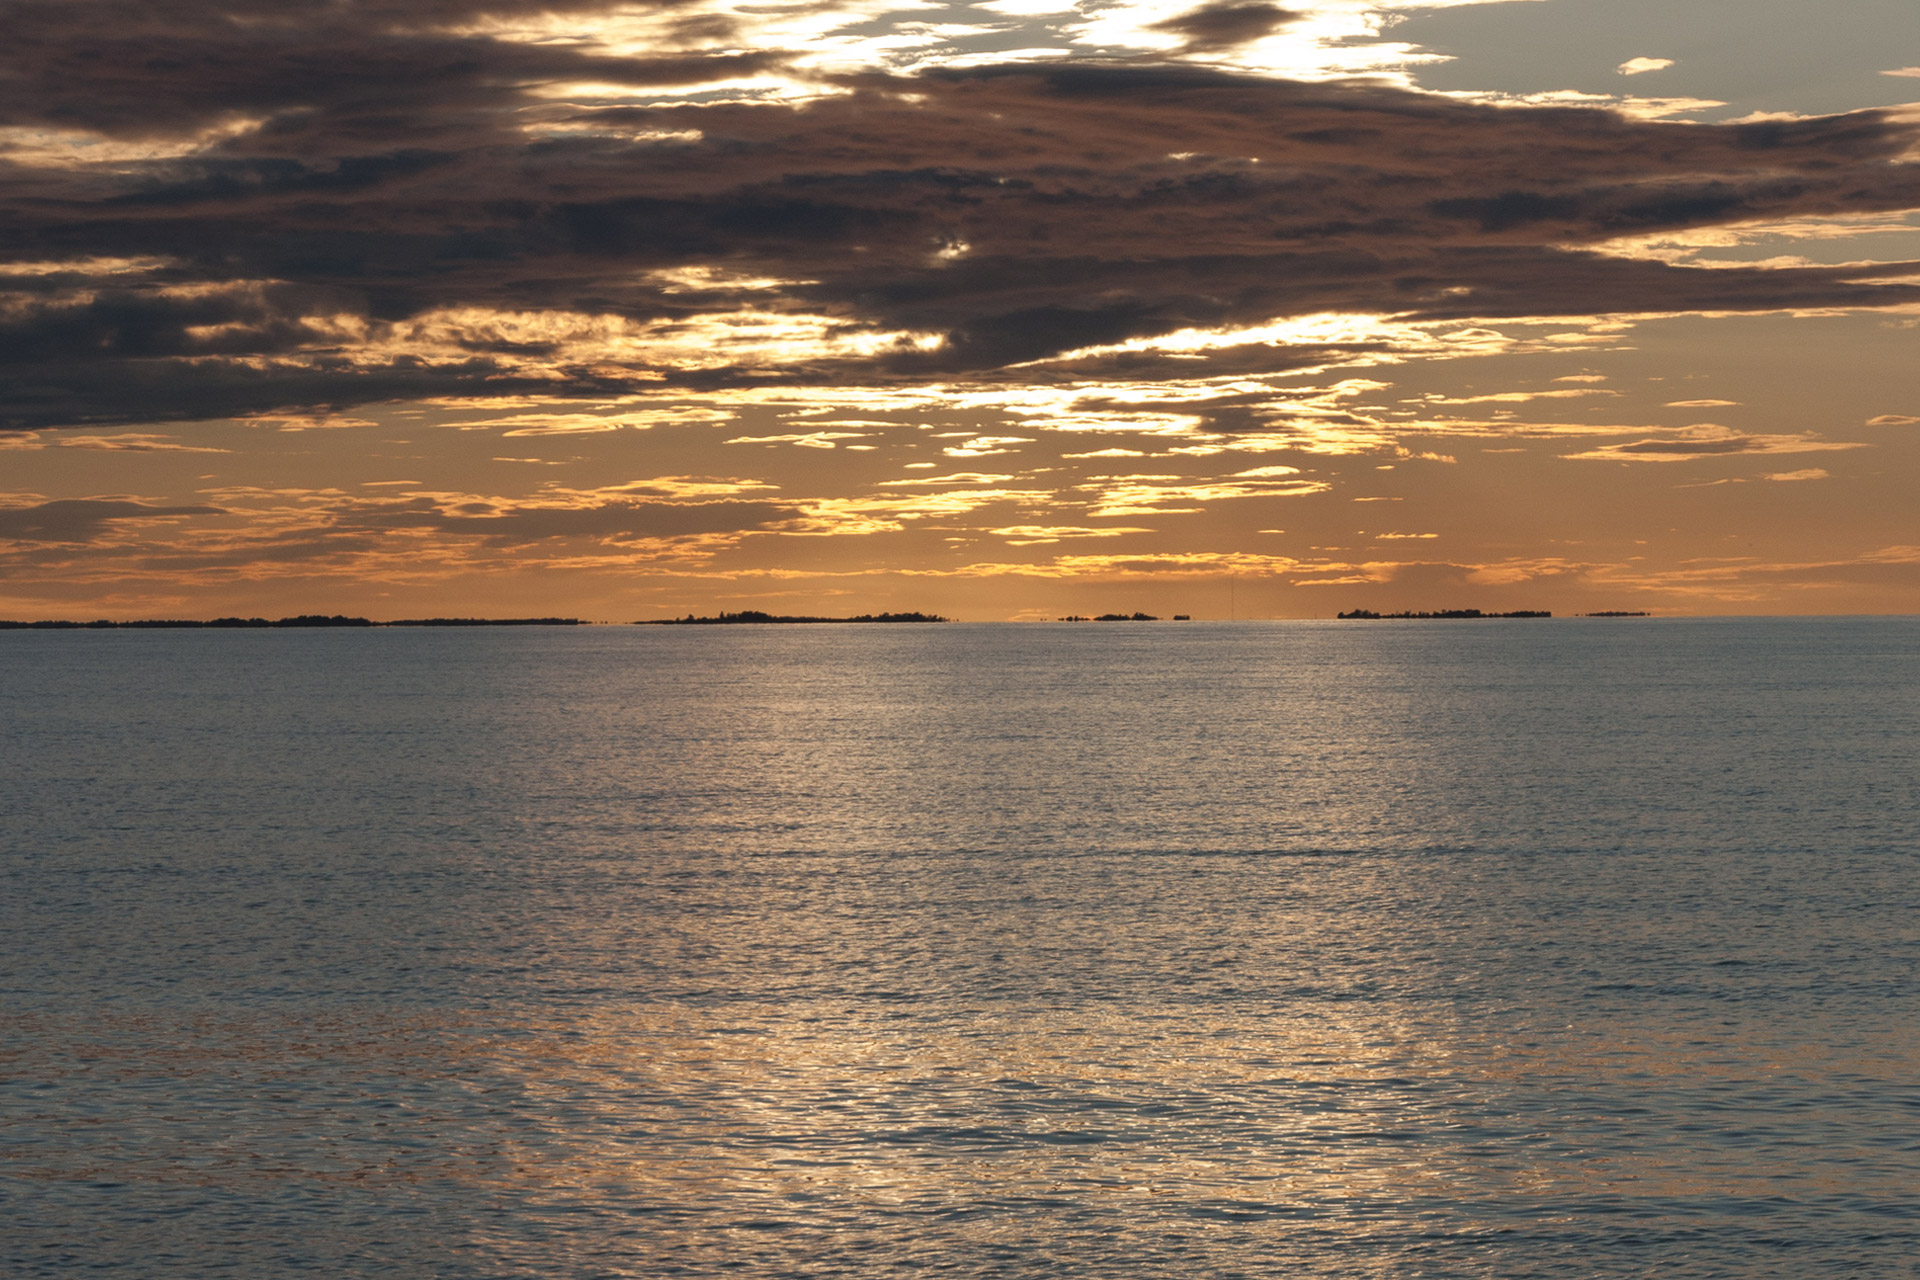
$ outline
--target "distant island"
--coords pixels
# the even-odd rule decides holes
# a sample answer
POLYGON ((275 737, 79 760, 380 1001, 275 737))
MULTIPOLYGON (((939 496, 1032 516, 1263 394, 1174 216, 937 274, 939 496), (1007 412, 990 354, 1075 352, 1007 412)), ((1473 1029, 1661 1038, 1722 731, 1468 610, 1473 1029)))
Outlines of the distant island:
POLYGON ((341 615, 300 615, 278 619, 225 617, 211 620, 157 619, 123 621, 105 620, 78 621, 68 620, 20 621, 0 620, 0 629, 17 630, 185 629, 315 628, 338 627, 463 627, 486 626, 562 626, 583 625, 580 619, 559 617, 496 619, 472 618, 438 618, 379 621, 341 615))
POLYGON ((747 610, 735 613, 722 613, 716 616, 657 619, 638 620, 634 625, 752 625, 785 624, 876 623, 938 623, 951 621, 943 616, 917 612, 890 612, 839 618, 832 617, 775 615, 756 610, 747 610))
MULTIPOLYGON (((1066 622, 1078 622, 1093 621, 1102 622, 1125 621, 1159 621, 1158 617, 1141 612, 1130 614, 1109 613, 1091 617, 1071 614, 1058 620, 1066 622)), ((1187 620, 1186 615, 1181 615, 1181 620, 1187 620)))
POLYGON ((1446 619, 1511 619, 1550 618, 1554 616, 1548 611, 1484 612, 1478 609, 1446 610, 1431 612, 1402 612, 1385 614, 1363 609, 1357 609, 1335 615, 1342 620, 1423 620, 1446 619))

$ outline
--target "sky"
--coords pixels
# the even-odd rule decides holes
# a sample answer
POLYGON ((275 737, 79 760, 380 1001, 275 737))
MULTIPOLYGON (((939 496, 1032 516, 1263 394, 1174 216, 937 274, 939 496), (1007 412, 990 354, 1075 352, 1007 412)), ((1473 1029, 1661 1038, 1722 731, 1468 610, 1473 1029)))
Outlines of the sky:
POLYGON ((1114 611, 1244 618, 1455 608, 1715 614, 1920 613, 1920 7, 1907 0, 1531 0, 899 3, 894 0, 0 0, 0 594, 0 618, 561 615, 614 621, 751 608, 811 615, 918 609, 976 621, 1114 611))

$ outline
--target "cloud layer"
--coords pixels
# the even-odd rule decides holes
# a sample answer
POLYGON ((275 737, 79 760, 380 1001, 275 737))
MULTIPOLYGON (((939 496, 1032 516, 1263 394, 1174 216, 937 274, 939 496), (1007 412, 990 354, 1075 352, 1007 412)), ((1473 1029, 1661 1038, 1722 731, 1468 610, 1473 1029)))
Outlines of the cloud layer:
MULTIPOLYGON (((6 6, 0 102, 0 611, 166 613, 471 613, 511 592, 513 613, 618 616, 769 604, 767 589, 815 593, 781 612, 1218 612, 1267 583, 1276 609, 1626 606, 1632 593, 1738 603, 1855 581, 1860 608, 1920 597, 1905 527, 1920 389, 1909 374, 1920 260, 1920 114, 1905 109, 1683 124, 1679 99, 1418 91, 1407 68, 1433 65, 1371 0, 897 4, 890 0, 26 0, 6 6), (1188 595, 1095 599, 1113 583, 1188 595)), ((1639 37, 1595 63, 1607 84, 1684 92, 1698 59, 1633 58, 1639 37)), ((1652 32, 1646 50, 1692 50, 1652 32)))
MULTIPOLYGON (((776 383, 863 385, 947 379, 1159 378, 1154 342, 1185 330, 1229 332, 1332 311, 1420 320, 1882 306, 1920 302, 1914 265, 1684 267, 1613 251, 1629 239, 1727 224, 1920 208, 1915 126, 1887 112, 1718 126, 1650 122, 1591 108, 1479 104, 1367 82, 1297 82, 1182 63, 1120 59, 929 67, 917 74, 807 70, 802 48, 740 47, 740 17, 690 2, 621 7, 657 37, 644 56, 578 36, 607 18, 598 3, 292 4, 251 0, 11 5, 0 71, 0 426, 18 429, 296 411, 468 392, 596 396, 776 383)), ((1269 4, 1209 4, 1158 23, 1196 56, 1286 27, 1301 15, 1269 4)), ((1180 356, 1186 371, 1273 371, 1326 357, 1310 345, 1258 341, 1180 356)))

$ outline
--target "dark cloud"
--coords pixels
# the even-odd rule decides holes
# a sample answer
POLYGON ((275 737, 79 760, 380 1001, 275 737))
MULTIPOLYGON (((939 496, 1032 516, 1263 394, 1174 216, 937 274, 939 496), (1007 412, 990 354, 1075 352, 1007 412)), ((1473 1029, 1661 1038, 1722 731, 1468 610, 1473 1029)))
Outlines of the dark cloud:
MULTIPOLYGON (((431 363, 409 357, 351 360, 337 352, 322 352, 300 361, 150 359, 54 362, 10 371, 0 365, 0 428, 16 429, 338 410, 352 405, 450 395, 542 395, 560 397, 616 396, 659 386, 655 381, 615 376, 605 369, 574 368, 557 376, 522 372, 500 360, 481 358, 431 363)), ((739 379, 715 375, 713 385, 730 385, 739 379)))
POLYGON ((1301 14, 1269 3, 1236 3, 1227 0, 1204 5, 1197 9, 1151 25, 1150 29, 1164 31, 1184 37, 1188 52, 1208 52, 1226 49, 1258 39, 1298 19, 1301 14))
MULTIPOLYGON (((588 43, 510 41, 477 34, 477 18, 572 13, 590 31, 592 4, 69 0, 11 6, 0 58, 0 124, 85 131, 191 153, 94 165, 19 142, 0 164, 0 427, 166 420, 474 392, 585 395, 768 382, 1048 374, 1067 352, 1199 326, 1247 325, 1330 310, 1433 319, 1893 305, 1920 301, 1911 267, 1682 268, 1597 251, 1618 237, 1746 221, 1920 208, 1920 167, 1900 162, 1920 133, 1889 113, 1725 126, 1656 123, 1589 108, 1482 105, 1363 83, 1305 84, 1189 66, 1089 63, 845 77, 799 104, 741 99, 599 107, 563 85, 693 86, 788 65, 780 50, 729 51, 724 20, 670 3, 650 7, 680 27, 646 58, 617 58, 588 43), (857 357, 809 351, 665 357, 637 342, 620 361, 571 354, 565 336, 458 320, 474 314, 564 312, 665 325, 748 309, 822 314, 847 330, 935 332, 945 340, 857 357), (134 261, 99 279, 79 267, 7 276, 7 263, 134 261), (441 314, 442 350, 424 351, 405 325, 441 314)), ((1253 38, 1288 18, 1273 5, 1207 5, 1162 24, 1201 48, 1253 38)), ((1211 357, 1234 369, 1297 364, 1290 353, 1240 350, 1211 357)), ((1152 376, 1164 358, 1102 357, 1110 376, 1152 376)))
POLYGON ((947 331, 944 346, 932 352, 903 352, 890 360, 891 367, 907 372, 945 372, 983 370, 1042 359, 1079 347, 1111 344, 1176 327, 1166 306, 1151 307, 1131 298, 1108 306, 1091 308, 1050 305, 996 313, 968 320, 947 331))
POLYGON ((0 508, 0 539, 28 542, 82 543, 93 541, 119 521, 198 515, 221 514, 221 509, 207 506, 152 506, 130 501, 96 500, 58 500, 27 507, 0 508))
MULTIPOLYGON (((12 122, 147 138, 216 125, 241 117, 270 117, 260 141, 269 146, 309 143, 320 137, 375 139, 469 132, 477 121, 510 112, 536 86, 565 78, 640 85, 676 85, 762 68, 777 61, 774 54, 721 54, 714 65, 701 53, 622 59, 567 45, 448 33, 483 17, 518 18, 607 9, 606 0, 559 0, 553 3, 362 3, 326 0, 61 0, 7 5, 7 76, 0 80, 0 116, 12 122)), ((665 12, 680 7, 655 0, 648 7, 665 12)))
POLYGON ((326 337, 309 323, 309 317, 361 310, 359 298, 334 290, 276 284, 260 286, 245 285, 171 293, 163 289, 110 286, 69 298, 33 299, 0 322, 0 369, 81 356, 91 361, 115 361, 145 357, 261 354, 306 348, 323 342, 326 337))

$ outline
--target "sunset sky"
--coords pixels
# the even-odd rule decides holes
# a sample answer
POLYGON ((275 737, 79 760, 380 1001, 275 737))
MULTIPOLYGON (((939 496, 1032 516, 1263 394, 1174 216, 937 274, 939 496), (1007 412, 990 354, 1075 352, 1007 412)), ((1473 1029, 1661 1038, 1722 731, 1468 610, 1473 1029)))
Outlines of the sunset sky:
POLYGON ((1912 0, 1297 0, 1296 4, 998 0, 980 3, 517 0, 0 0, 0 617, 564 615, 619 620, 752 607, 799 614, 921 609, 977 620, 1135 609, 1209 617, 1325 617, 1353 607, 1816 613, 1920 611, 1920 6, 1912 0))

